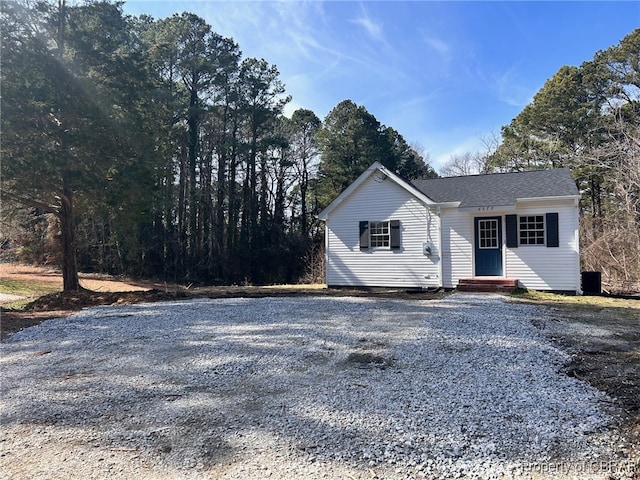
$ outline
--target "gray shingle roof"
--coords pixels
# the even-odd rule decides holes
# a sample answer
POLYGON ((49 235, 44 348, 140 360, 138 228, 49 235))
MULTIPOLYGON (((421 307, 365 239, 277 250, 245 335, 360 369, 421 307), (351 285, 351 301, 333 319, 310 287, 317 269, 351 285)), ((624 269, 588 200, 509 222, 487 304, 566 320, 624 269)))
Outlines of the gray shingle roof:
POLYGON ((435 202, 439 203, 452 202, 460 202, 460 207, 493 206, 514 206, 517 199, 579 195, 576 185, 568 168, 546 170, 480 175, 417 180, 411 182, 415 187, 435 202))

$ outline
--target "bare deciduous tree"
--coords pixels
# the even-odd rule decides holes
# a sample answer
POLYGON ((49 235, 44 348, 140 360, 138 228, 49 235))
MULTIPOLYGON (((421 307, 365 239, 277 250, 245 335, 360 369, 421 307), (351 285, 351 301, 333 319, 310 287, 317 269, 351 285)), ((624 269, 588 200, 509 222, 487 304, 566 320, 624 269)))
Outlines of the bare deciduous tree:
POLYGON ((480 152, 470 153, 469 152, 459 155, 452 155, 448 161, 443 165, 439 171, 440 175, 447 177, 458 176, 475 175, 483 173, 484 160, 482 155, 480 152))
POLYGON ((602 271, 604 287, 613 291, 640 291, 640 128, 624 122, 618 117, 610 132, 611 140, 593 151, 585 160, 596 170, 602 172, 603 186, 608 194, 605 198, 607 216, 583 215, 581 222, 581 244, 583 270, 602 271))

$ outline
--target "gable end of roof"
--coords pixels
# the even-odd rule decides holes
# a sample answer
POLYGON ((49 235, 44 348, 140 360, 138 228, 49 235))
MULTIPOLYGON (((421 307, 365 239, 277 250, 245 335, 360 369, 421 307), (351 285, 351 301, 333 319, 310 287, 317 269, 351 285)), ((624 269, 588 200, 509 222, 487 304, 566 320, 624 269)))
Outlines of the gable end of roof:
POLYGON ((378 162, 375 162, 350 185, 342 192, 324 209, 319 213, 317 218, 320 220, 326 220, 331 211, 333 210, 344 201, 367 179, 376 172, 380 172, 399 186, 404 189, 410 194, 426 204, 431 204, 435 203, 434 201, 417 188, 411 183, 406 181, 388 169, 378 162))

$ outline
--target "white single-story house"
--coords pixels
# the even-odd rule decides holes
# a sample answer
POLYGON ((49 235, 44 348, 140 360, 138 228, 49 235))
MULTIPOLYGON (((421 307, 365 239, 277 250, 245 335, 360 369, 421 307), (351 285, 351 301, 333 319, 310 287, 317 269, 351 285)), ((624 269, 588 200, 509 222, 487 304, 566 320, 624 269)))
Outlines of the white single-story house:
POLYGON ((521 288, 580 293, 579 226, 579 193, 569 169, 559 169, 453 177, 406 181, 377 162, 370 167, 320 213, 318 218, 325 222, 326 280, 327 286, 421 288, 456 288, 466 281, 510 281, 521 288))

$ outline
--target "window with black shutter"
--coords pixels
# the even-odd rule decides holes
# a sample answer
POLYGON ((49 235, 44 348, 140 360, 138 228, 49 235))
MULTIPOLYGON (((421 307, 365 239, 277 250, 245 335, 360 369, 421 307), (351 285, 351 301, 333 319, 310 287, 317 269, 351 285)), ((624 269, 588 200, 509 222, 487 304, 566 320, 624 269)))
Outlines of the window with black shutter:
POLYGON ((518 248, 518 215, 505 215, 506 229, 506 246, 509 248, 518 248))
POLYGON ((390 245, 391 249, 399 249, 401 246, 401 239, 400 220, 392 220, 388 223, 390 223, 390 245))
POLYGON ((359 221, 359 233, 360 245, 360 249, 369 249, 369 221, 359 221))
POLYGON ((559 226, 558 213, 546 213, 546 243, 547 247, 560 247, 559 236, 559 226))
POLYGON ((559 247, 559 228, 558 213, 553 212, 539 215, 505 215, 506 231, 506 246, 509 248, 516 248, 519 246, 536 246, 559 247))

